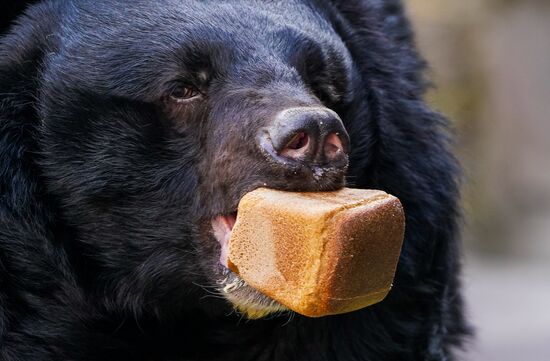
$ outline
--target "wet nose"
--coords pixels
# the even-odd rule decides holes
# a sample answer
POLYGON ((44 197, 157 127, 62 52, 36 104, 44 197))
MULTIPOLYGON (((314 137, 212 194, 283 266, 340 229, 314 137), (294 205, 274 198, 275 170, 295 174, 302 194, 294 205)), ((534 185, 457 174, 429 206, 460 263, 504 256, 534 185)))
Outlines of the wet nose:
POLYGON ((271 125, 264 129, 260 142, 262 147, 272 155, 277 161, 285 163, 289 160, 314 165, 329 167, 345 167, 347 163, 347 154, 349 150, 349 137, 339 116, 333 111, 327 108, 298 107, 284 110, 277 115, 271 125))

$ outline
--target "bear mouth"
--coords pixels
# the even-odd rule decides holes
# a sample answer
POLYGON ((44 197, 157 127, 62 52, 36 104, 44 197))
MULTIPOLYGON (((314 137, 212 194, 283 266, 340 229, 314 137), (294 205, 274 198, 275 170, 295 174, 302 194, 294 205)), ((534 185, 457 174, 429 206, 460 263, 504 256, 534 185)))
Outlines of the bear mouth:
POLYGON ((289 311, 286 307, 248 285, 244 280, 228 268, 229 242, 233 228, 236 222, 238 215, 237 211, 226 215, 218 215, 211 220, 212 229, 212 233, 220 246, 220 251, 218 265, 220 277, 216 282, 219 293, 232 304, 236 311, 250 319, 255 319, 264 317, 270 314, 278 312, 289 311))
POLYGON ((238 212, 234 212, 229 215, 220 215, 216 217, 212 220, 212 228, 214 236, 220 245, 220 254, 219 263, 226 268, 228 268, 227 260, 228 256, 229 248, 229 239, 230 239, 232 230, 236 222, 238 212))

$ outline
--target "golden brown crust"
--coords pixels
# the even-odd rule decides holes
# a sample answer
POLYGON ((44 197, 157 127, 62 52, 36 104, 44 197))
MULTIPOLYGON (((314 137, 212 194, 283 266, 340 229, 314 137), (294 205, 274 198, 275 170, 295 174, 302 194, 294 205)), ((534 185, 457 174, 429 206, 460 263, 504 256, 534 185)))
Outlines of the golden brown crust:
POLYGON ((389 291, 399 256, 404 232, 404 217, 401 205, 398 199, 381 191, 352 189, 347 188, 334 192, 296 193, 260 188, 244 196, 239 205, 239 214, 231 236, 229 247, 229 267, 243 278, 248 284, 293 310, 304 315, 315 317, 352 311, 380 301, 389 291))

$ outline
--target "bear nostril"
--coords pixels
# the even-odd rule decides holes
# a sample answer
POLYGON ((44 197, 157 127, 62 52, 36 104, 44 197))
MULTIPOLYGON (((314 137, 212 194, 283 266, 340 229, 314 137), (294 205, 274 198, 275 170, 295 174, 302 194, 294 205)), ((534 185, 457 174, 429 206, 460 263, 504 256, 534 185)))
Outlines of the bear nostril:
POLYGON ((308 134, 304 132, 299 132, 294 135, 284 148, 280 152, 281 155, 290 158, 297 158, 303 156, 307 153, 308 147, 309 149, 310 138, 308 134))
POLYGON ((344 151, 344 146, 338 132, 333 132, 328 135, 325 140, 324 149, 323 148, 326 159, 330 161, 342 156, 344 151))
POLYGON ((299 132, 291 139, 285 148, 294 149, 294 150, 306 147, 309 141, 309 136, 304 132, 299 132))

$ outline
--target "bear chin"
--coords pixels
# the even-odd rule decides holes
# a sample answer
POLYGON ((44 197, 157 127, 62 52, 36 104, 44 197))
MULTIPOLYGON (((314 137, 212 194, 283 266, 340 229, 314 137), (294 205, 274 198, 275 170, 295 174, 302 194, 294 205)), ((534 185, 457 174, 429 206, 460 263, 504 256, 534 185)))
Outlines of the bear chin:
POLYGON ((291 312, 288 308, 258 291, 251 287, 241 278, 228 269, 220 265, 220 268, 223 268, 222 272, 225 276, 217 282, 217 290, 224 298, 230 302, 234 310, 239 314, 248 319, 257 319, 265 317, 269 315, 287 312, 291 312))

